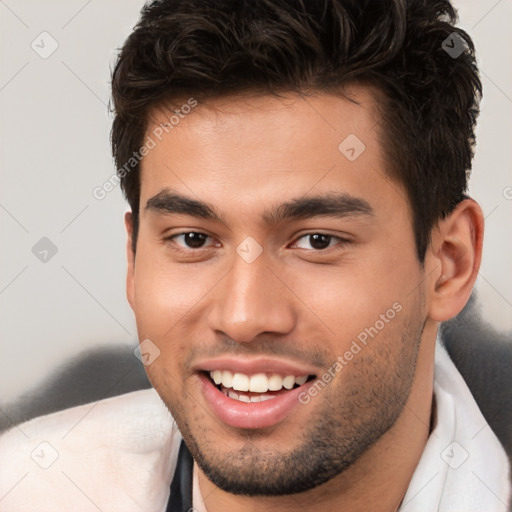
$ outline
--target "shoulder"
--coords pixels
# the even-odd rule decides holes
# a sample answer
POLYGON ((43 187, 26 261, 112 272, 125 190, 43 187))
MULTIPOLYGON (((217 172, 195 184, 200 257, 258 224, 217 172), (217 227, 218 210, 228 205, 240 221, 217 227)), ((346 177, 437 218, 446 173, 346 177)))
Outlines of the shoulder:
POLYGON ((156 510, 166 502, 178 452, 181 436, 168 410, 154 389, 145 389, 75 407, 37 418, 14 427, 0 435, 0 498, 3 511, 18 510, 98 510, 151 510, 156 510), (147 502, 146 496, 151 496, 151 504, 147 502))

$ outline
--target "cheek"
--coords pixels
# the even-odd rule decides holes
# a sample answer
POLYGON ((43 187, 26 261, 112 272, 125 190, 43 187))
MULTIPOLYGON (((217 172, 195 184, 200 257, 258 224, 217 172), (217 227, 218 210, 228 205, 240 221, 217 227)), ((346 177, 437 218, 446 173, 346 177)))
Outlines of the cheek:
POLYGON ((218 272, 198 267, 193 268, 182 265, 172 265, 156 252, 151 253, 147 249, 139 254, 134 277, 134 310, 139 340, 148 339, 158 347, 159 357, 149 366, 144 367, 155 388, 173 388, 177 385, 172 378, 184 369, 180 365, 188 356, 192 345, 190 340, 201 328, 200 320, 204 315, 205 296, 218 279, 218 272))
POLYGON ((306 272, 299 272, 288 276, 287 281, 293 283, 292 287, 297 296, 304 299, 301 307, 306 318, 311 319, 307 323, 312 329, 315 325, 322 329, 326 327, 337 343, 355 338, 361 331, 374 325, 382 314, 386 317, 383 321, 395 318, 397 310, 407 310, 415 295, 410 293, 420 281, 417 265, 398 260, 396 254, 384 255, 381 252, 380 256, 353 261, 336 267, 313 266, 306 272))
POLYGON ((146 332, 150 332, 157 337, 162 337, 191 311, 198 305, 201 299, 205 294, 205 286, 209 285, 204 271, 192 270, 176 264, 172 265, 157 254, 152 255, 148 253, 143 255, 137 263, 135 270, 134 283, 134 310, 138 327, 146 332))

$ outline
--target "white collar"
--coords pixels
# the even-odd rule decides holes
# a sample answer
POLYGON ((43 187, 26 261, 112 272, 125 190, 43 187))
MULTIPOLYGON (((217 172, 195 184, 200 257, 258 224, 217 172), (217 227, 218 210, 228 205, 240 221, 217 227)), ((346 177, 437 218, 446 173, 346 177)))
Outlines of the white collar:
POLYGON ((412 478, 399 512, 458 512, 462 511, 481 512, 507 512, 511 493, 510 480, 510 468, 506 453, 480 411, 468 387, 438 337, 436 344, 434 387, 437 417, 437 423, 428 440, 421 458, 412 478))

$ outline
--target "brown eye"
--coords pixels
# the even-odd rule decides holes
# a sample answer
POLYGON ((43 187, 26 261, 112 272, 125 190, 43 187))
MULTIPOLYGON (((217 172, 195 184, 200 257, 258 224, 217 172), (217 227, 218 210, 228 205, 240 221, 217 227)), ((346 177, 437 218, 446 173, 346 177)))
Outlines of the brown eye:
POLYGON ((300 248, 303 249, 324 250, 331 246, 333 241, 342 240, 332 235, 325 234, 321 233, 314 233, 312 234, 308 234, 303 236, 298 239, 295 245, 300 248))
POLYGON ((312 247, 319 250, 329 247, 332 237, 328 235, 322 234, 311 234, 313 235, 309 235, 309 242, 312 247))
POLYGON ((195 232, 187 232, 172 236, 170 239, 174 241, 181 247, 191 249, 196 249, 203 248, 206 240, 211 237, 203 233, 195 232))

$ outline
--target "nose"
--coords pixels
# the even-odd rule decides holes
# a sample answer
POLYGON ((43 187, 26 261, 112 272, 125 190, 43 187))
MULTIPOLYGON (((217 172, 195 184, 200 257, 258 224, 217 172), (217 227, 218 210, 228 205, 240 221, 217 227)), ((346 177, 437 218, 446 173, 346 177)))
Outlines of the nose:
POLYGON ((232 269, 216 287, 212 296, 213 305, 209 312, 208 324, 211 329, 226 335, 236 342, 241 343, 248 343, 255 339, 259 334, 286 334, 294 328, 296 318, 290 294, 273 272, 267 265, 265 258, 261 257, 249 264, 236 254, 232 269))

